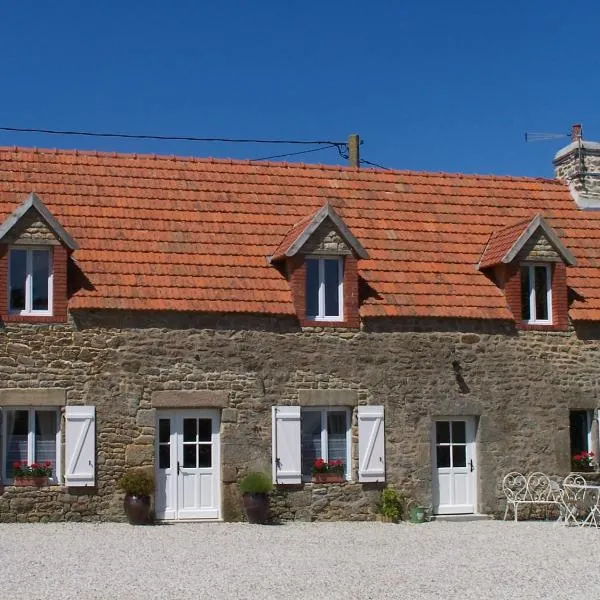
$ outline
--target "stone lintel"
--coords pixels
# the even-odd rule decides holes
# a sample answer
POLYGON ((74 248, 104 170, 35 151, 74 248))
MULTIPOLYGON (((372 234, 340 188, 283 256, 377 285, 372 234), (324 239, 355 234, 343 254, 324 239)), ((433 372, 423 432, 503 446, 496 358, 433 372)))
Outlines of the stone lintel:
POLYGON ((229 406, 229 393, 226 391, 204 390, 193 391, 181 390, 172 390, 168 391, 157 391, 152 394, 152 408, 223 408, 229 406))
POLYGON ((17 389, 9 388, 7 389, 0 389, 0 406, 66 406, 66 390, 62 388, 21 388, 17 389))
POLYGON ((358 404, 358 394, 356 390, 322 389, 298 390, 299 406, 354 406, 358 404))

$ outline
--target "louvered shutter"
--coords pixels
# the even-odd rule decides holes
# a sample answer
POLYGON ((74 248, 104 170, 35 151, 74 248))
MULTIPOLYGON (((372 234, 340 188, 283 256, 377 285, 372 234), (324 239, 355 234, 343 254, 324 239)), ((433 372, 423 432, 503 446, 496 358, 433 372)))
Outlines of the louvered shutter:
POLYGON ((273 482, 279 484, 301 484, 301 435, 300 406, 277 406, 272 408, 272 429, 273 449, 272 453, 273 471, 273 482))
POLYGON ((65 410, 65 437, 66 455, 65 482, 67 486, 78 487, 95 486, 95 406, 67 406, 65 410))
POLYGON ((384 406, 358 406, 358 413, 359 459, 359 482, 381 482, 385 481, 385 452, 384 429, 384 406))

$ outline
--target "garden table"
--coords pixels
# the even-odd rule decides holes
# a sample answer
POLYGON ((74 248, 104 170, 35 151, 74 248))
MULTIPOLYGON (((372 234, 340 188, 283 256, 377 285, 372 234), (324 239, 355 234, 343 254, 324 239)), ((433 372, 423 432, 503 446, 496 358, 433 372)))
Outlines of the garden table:
POLYGON ((581 526, 592 525, 597 528, 600 527, 600 485, 581 484, 571 483, 563 483, 564 490, 563 499, 566 514, 565 517, 565 526, 572 522, 581 526), (583 520, 579 521, 577 517, 581 505, 588 513, 583 520))

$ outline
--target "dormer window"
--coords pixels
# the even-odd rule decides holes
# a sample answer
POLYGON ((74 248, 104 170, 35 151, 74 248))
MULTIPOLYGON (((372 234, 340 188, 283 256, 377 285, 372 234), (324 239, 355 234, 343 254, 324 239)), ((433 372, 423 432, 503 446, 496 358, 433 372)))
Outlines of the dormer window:
POLYGON ((339 327, 360 328, 359 301, 359 276, 356 261, 368 258, 368 253, 352 233, 331 205, 327 202, 323 207, 300 221, 288 231, 269 260, 288 279, 293 303, 301 327, 339 327))
POLYGON ((76 243, 35 193, 31 193, 0 225, 0 321, 5 322, 44 323, 63 323, 67 321, 68 301, 67 272, 70 253, 78 248, 76 243))
POLYGON ((556 232, 541 215, 536 215, 533 219, 520 221, 492 232, 484 249, 478 267, 504 291, 507 304, 514 318, 516 327, 525 330, 531 329, 561 331, 567 330, 569 324, 568 315, 568 289, 566 267, 576 265, 575 258, 556 232))
POLYGON ((306 319, 318 321, 343 321, 343 259, 338 257, 332 258, 320 258, 308 257, 306 261, 306 319))
POLYGON ((47 248, 35 248, 15 247, 10 250, 9 267, 9 312, 23 315, 52 315, 52 284, 51 251, 47 248))
POLYGON ((538 264, 526 264, 521 267, 521 291, 522 297, 521 306, 522 320, 527 323, 532 324, 552 324, 552 299, 551 270, 550 265, 538 264))

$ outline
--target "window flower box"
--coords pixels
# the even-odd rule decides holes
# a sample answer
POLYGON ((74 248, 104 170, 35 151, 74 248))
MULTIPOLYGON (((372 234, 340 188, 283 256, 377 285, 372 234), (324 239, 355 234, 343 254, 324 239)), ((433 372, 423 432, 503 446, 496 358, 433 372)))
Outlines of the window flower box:
POLYGON ((592 452, 582 451, 582 452, 575 454, 571 458, 571 465, 572 471, 577 472, 590 472, 594 471, 594 453, 592 452))
POLYGON ((328 462, 321 458, 317 458, 312 465, 312 483, 340 483, 345 481, 345 471, 344 462, 341 460, 335 460, 328 462))
POLYGON ((48 485, 49 479, 47 476, 39 476, 35 477, 14 477, 14 487, 44 487, 48 485))
POLYGON ((326 473, 316 473, 312 475, 312 483, 341 483, 345 481, 343 474, 334 473, 330 473, 324 472, 326 473))
POLYGON ((30 465, 17 462, 13 463, 14 487, 43 487, 48 485, 49 478, 52 474, 52 465, 50 461, 46 461, 43 463, 34 463, 30 465))

